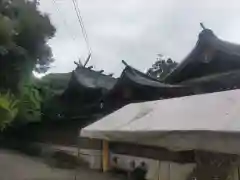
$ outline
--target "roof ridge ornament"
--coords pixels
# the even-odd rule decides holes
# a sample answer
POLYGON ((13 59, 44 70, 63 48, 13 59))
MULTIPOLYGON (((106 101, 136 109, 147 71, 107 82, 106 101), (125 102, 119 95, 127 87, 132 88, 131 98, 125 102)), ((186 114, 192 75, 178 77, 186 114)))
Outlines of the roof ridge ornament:
POLYGON ((86 68, 92 70, 93 68, 93 66, 90 66, 86 68))
POLYGON ((95 71, 101 74, 105 71, 103 70, 99 70, 101 71, 95 71))
POLYGON ((81 58, 80 57, 78 62, 76 61, 74 61, 74 64, 78 67, 76 68, 81 67, 83 66, 81 62, 81 58))
POLYGON ((129 66, 124 59, 123 61, 122 59, 122 63, 126 66, 129 66))
POLYGON ((90 52, 83 66, 84 67, 86 67, 87 64, 91 58, 91 54, 90 52))
POLYGON ((201 21, 200 25, 204 31, 205 29, 206 31, 206 28, 202 22, 201 21))

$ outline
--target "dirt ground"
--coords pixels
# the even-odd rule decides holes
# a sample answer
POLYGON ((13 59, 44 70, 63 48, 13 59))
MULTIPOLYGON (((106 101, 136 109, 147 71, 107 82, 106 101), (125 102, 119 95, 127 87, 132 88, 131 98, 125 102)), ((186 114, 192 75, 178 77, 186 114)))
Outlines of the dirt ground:
POLYGON ((13 151, 5 150, 0 150, 0 179, 3 180, 81 180, 118 180, 123 179, 118 177, 118 178, 108 174, 105 174, 84 168, 78 168, 77 170, 73 170, 57 169, 49 166, 43 162, 39 159, 26 156, 13 151))

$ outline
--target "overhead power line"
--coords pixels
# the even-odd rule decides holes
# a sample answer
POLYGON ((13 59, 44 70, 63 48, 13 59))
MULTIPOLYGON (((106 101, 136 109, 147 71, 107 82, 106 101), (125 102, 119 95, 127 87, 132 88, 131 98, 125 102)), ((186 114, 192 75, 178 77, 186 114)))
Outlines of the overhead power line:
MULTIPOLYGON (((84 63, 86 65, 89 61, 91 57, 91 49, 88 39, 87 33, 85 28, 84 25, 81 15, 80 10, 78 6, 78 4, 76 0, 72 0, 73 2, 74 7, 78 20, 78 21, 80 25, 83 36, 87 47, 88 53, 89 53, 87 58, 84 63)), ((70 35, 73 41, 76 41, 76 36, 71 33, 69 29, 69 27, 67 23, 65 18, 63 18, 65 17, 61 18, 66 29, 70 35)), ((57 0, 52 0, 52 1, 55 6, 54 6, 60 16, 62 17, 63 13, 60 9, 58 5, 57 0)), ((79 58, 77 63, 80 64, 82 64, 80 58, 79 58)))
POLYGON ((76 0, 72 0, 74 7, 78 20, 80 26, 82 31, 83 36, 85 40, 89 53, 90 55, 91 53, 91 49, 88 38, 86 30, 84 26, 83 20, 82 18, 78 4, 76 0))
MULTIPOLYGON (((81 15, 77 0, 72 0, 74 7, 74 9, 76 13, 79 24, 86 44, 88 52, 88 56, 85 61, 84 64, 85 67, 91 58, 91 53, 92 55, 91 48, 88 38, 87 32, 84 26, 83 19, 81 15)), ((76 39, 76 37, 70 32, 68 27, 69 27, 65 19, 63 17, 62 20, 64 24, 64 25, 68 31, 70 35, 74 42, 76 39)), ((58 4, 56 0, 52 0, 53 4, 54 4, 57 11, 62 18, 62 14, 63 14, 60 10, 58 6, 58 4)), ((80 59, 79 62, 80 64, 80 59)))
MULTIPOLYGON (((54 5, 54 7, 57 11, 57 12, 61 18, 62 21, 66 31, 70 36, 73 42, 76 42, 76 37, 70 30, 67 22, 65 17, 63 15, 63 11, 61 11, 60 7, 59 9, 59 5, 57 1, 58 0, 52 0, 52 1, 54 5)), ((78 62, 76 63, 81 64, 80 58, 77 58, 78 62)))

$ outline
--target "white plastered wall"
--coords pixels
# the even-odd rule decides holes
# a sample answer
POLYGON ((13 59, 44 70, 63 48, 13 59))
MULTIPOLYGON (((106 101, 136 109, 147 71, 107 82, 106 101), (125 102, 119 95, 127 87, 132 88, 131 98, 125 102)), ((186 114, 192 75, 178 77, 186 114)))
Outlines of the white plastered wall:
POLYGON ((130 162, 134 160, 137 167, 143 160, 147 165, 148 169, 148 173, 147 174, 146 179, 151 180, 185 180, 192 171, 196 165, 194 163, 182 164, 171 162, 154 160, 154 159, 143 158, 131 156, 116 154, 111 154, 110 157, 111 162, 110 163, 111 165, 113 157, 118 157, 118 164, 119 168, 127 170, 130 170, 130 162))

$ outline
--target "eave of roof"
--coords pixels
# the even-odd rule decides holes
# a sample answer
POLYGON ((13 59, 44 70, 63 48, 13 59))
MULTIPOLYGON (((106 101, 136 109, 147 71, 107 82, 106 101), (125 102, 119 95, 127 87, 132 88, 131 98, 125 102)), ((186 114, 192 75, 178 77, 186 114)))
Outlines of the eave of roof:
MULTIPOLYGON (((178 66, 175 70, 168 75, 167 76, 164 80, 167 83, 177 83, 182 81, 179 78, 181 74, 187 67, 191 65, 191 66, 197 62, 201 62, 204 59, 202 55, 208 50, 210 49, 214 51, 218 51, 231 55, 239 56, 239 65, 240 63, 240 45, 239 45, 224 41, 218 38, 211 30, 207 29, 205 29, 199 34, 199 38, 194 48, 190 53, 178 66)), ((231 62, 226 62, 229 63, 231 62)))
POLYGON ((116 79, 112 77, 90 69, 84 67, 80 67, 73 71, 73 76, 77 81, 79 84, 80 85, 86 88, 93 89, 104 89, 108 90, 112 89, 116 82, 116 79))

